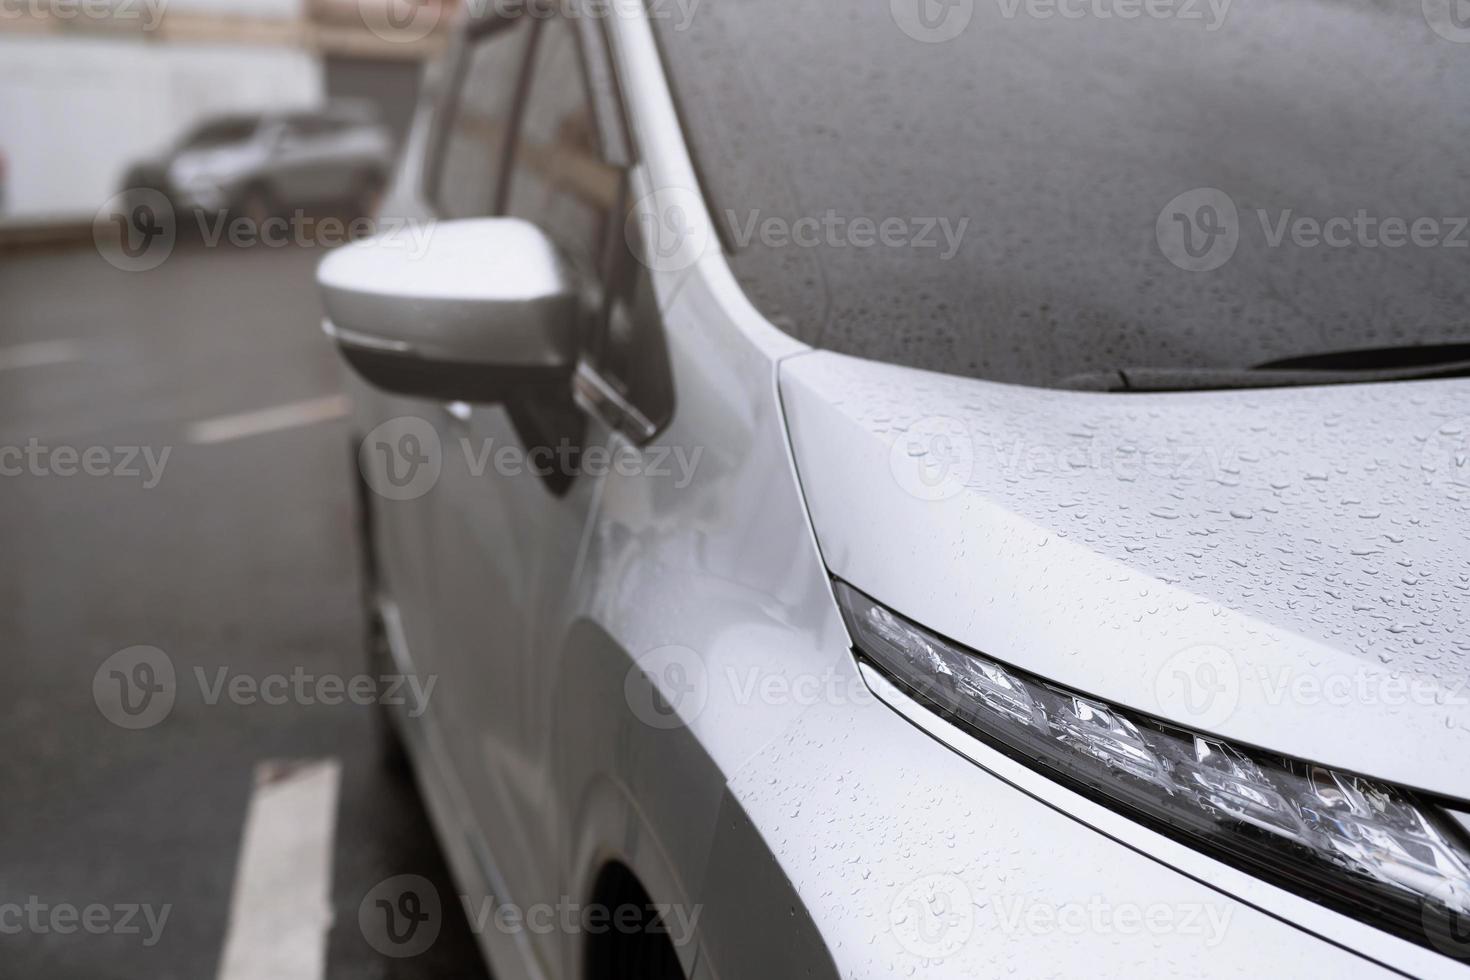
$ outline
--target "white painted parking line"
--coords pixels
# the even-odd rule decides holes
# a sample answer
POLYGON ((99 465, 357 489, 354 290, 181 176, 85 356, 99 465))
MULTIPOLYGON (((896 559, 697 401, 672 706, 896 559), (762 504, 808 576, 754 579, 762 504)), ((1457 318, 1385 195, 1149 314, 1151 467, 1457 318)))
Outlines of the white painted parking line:
POLYGON ((80 341, 68 339, 57 339, 0 347, 0 370, 35 367, 68 362, 80 359, 83 354, 85 345, 80 341))
POLYGON ((350 411, 351 403, 347 396, 340 394, 277 406, 261 410, 218 417, 191 423, 186 430, 186 441, 197 444, 215 444, 252 436, 306 426, 343 417, 350 411))
POLYGON ((325 970, 327 937, 331 922, 331 871, 340 771, 337 758, 264 762, 256 767, 254 792, 248 810, 232 895, 228 931, 216 980, 320 980, 325 970))

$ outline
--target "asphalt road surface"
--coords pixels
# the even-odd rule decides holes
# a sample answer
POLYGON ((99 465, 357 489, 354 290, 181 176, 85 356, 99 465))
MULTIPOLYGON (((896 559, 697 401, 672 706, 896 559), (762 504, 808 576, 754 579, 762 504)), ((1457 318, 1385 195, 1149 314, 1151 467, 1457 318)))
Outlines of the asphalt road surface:
POLYGON ((90 248, 0 255, 0 640, 5 668, 0 709, 0 975, 10 980, 159 980, 243 977, 263 955, 296 956, 261 937, 326 935, 324 962, 302 976, 483 978, 485 973, 412 782, 383 764, 376 707, 296 682, 363 675, 345 420, 338 364, 321 333, 311 274, 323 252, 309 248, 212 248, 179 246, 156 270, 120 272, 90 248), (401 873, 423 875, 445 896, 446 920, 429 949, 406 959, 380 953, 359 924, 359 911, 376 884, 401 873), (172 669, 172 698, 125 701, 124 679, 162 692, 161 671, 172 669))

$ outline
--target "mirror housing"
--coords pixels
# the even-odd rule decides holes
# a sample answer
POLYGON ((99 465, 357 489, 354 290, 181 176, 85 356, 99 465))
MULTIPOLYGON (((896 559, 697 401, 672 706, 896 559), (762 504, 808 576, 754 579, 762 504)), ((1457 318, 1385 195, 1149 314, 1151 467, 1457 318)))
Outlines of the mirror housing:
POLYGON ((494 403, 525 391, 568 386, 577 358, 580 299, 571 270, 551 240, 535 225, 516 218, 485 218, 431 223, 422 241, 407 235, 383 234, 345 245, 328 255, 317 268, 317 279, 326 310, 325 328, 349 364, 372 385, 397 394, 437 400, 494 403))

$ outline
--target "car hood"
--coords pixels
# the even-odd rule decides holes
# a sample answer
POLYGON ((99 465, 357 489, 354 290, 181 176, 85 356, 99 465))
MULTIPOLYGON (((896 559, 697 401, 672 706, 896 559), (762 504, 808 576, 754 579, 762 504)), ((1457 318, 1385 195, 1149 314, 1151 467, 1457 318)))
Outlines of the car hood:
POLYGON ((924 372, 814 350, 782 362, 779 382, 797 466, 820 547, 832 573, 942 635, 1049 679, 1165 719, 1248 744, 1463 799, 1470 795, 1470 457, 1470 380, 1169 394, 1103 394, 1027 388, 924 372))

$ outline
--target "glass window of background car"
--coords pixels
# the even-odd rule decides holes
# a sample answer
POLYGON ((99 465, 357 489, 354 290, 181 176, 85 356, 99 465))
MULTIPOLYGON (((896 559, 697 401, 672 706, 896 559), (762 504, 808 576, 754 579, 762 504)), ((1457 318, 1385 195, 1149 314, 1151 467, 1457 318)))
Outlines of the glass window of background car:
POLYGON ((475 45, 464 56, 468 59, 452 102, 451 117, 446 128, 434 195, 436 207, 445 218, 483 217, 495 214, 505 141, 513 111, 529 29, 519 24, 504 29, 475 45))
POLYGON ((199 127, 185 140, 183 145, 189 148, 201 148, 227 145, 248 140, 254 133, 259 123, 255 118, 229 118, 211 122, 199 127))

